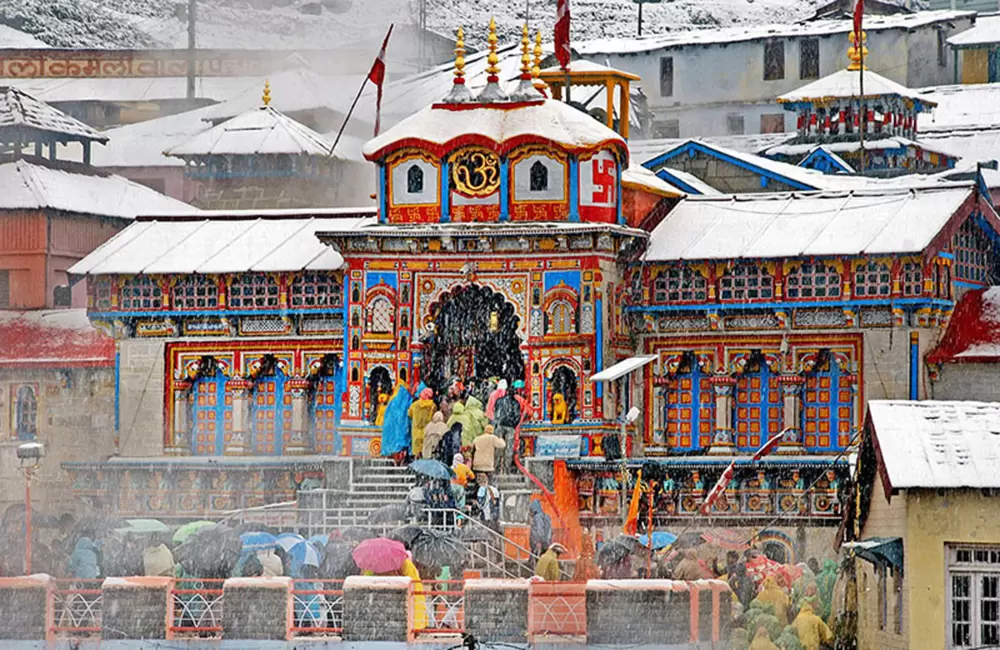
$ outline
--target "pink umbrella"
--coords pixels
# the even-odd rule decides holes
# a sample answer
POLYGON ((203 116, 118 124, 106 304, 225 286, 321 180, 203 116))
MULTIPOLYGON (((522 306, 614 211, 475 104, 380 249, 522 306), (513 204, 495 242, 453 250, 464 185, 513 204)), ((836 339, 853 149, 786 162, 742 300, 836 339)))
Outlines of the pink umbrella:
POLYGON ((384 538, 377 538, 362 541, 352 552, 352 556, 359 569, 379 574, 391 573, 400 569, 407 558, 407 552, 405 546, 400 542, 384 538))

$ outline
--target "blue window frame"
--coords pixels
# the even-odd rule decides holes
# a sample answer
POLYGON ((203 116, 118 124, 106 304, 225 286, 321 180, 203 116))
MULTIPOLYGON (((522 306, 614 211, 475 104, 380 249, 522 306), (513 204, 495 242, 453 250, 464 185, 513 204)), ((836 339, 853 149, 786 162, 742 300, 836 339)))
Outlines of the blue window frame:
POLYGON ((192 454, 204 456, 223 455, 226 439, 232 432, 232 396, 227 393, 225 387, 227 379, 220 370, 216 370, 215 375, 198 377, 192 388, 193 397, 192 408, 192 433, 191 438, 192 454))
POLYGON ((256 381, 251 397, 251 413, 252 453, 258 455, 281 455, 291 430, 291 415, 292 411, 291 396, 285 389, 286 376, 280 369, 275 369, 272 374, 260 378, 256 381))
POLYGON ((768 439, 782 430, 782 396, 778 377, 763 360, 757 361, 752 358, 745 373, 738 378, 735 393, 735 411, 736 445, 741 451, 755 451, 768 439))
POLYGON ((697 363, 691 363, 688 371, 678 374, 673 378, 667 392, 665 420, 668 445, 678 451, 686 451, 709 448, 711 444, 715 422, 714 394, 710 382, 710 376, 702 372, 697 363))
POLYGON ((835 361, 823 357, 806 377, 803 393, 802 426, 804 447, 810 451, 841 451, 849 445, 854 427, 854 404, 852 382, 850 373, 843 371, 835 361))

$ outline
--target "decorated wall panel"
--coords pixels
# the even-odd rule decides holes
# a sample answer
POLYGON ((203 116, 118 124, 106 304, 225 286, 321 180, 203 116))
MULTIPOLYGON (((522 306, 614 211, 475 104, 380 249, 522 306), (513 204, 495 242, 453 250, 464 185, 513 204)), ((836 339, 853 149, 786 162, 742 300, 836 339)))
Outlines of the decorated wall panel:
POLYGON ((615 223, 618 215, 620 170, 618 160, 610 150, 602 150, 589 157, 579 159, 579 202, 581 219, 615 223))

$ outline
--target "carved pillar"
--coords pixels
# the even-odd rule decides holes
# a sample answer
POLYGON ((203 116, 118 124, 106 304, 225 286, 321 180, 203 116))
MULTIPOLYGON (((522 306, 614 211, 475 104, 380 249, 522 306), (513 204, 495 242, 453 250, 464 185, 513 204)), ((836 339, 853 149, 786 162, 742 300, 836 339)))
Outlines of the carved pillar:
POLYGON ((244 455, 248 453, 249 449, 249 392, 253 385, 252 381, 239 377, 235 377, 226 383, 226 392, 232 396, 232 429, 230 439, 226 442, 224 451, 225 455, 244 455))
POLYGON ((715 394, 716 424, 712 446, 709 453, 714 454, 735 454, 733 412, 734 389, 737 382, 736 378, 728 376, 712 377, 710 381, 715 394))
POLYGON ((787 430, 784 439, 780 444, 779 451, 791 453, 801 453, 803 449, 802 414, 802 392, 805 382, 805 378, 797 374, 781 375, 779 381, 781 386, 783 401, 783 429, 787 430))
POLYGON ((189 410, 190 406, 189 399, 192 382, 183 379, 172 382, 173 394, 173 406, 171 428, 171 439, 165 450, 167 455, 177 455, 190 454, 190 433, 189 410))
POLYGON ((308 396, 309 380, 302 378, 295 377, 288 379, 285 383, 285 389, 291 395, 291 427, 289 443, 285 448, 284 453, 290 455, 300 455, 310 453, 312 445, 309 437, 308 396))

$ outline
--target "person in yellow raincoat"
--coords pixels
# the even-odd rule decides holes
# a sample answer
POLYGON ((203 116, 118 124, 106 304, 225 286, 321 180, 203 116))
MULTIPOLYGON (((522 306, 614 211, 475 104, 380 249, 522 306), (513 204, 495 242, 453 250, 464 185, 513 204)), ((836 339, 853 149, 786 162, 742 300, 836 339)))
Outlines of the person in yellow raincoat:
POLYGON ((827 625, 819 616, 815 614, 810 603, 806 600, 802 605, 800 611, 791 625, 795 630, 801 643, 806 650, 819 650, 822 644, 833 642, 833 634, 827 625))
POLYGON ((774 576, 767 576, 764 581, 762 590, 755 600, 763 604, 772 606, 775 611, 775 615, 782 626, 789 624, 788 611, 791 603, 787 594, 778 585, 774 576))
POLYGON ((408 413, 411 424, 411 454, 415 457, 422 456, 426 425, 430 423, 436 410, 436 406, 433 400, 433 389, 426 388, 421 391, 418 399, 409 406, 408 413))
POLYGON ((753 640, 748 650, 781 650, 772 641, 766 628, 764 627, 759 627, 753 640))
POLYGON ((419 630, 426 629, 428 625, 428 618, 426 598, 422 593, 424 590, 420 575, 411 559, 406 559, 403 564, 400 570, 401 575, 411 578, 413 592, 420 594, 413 597, 413 624, 415 630, 419 630))

